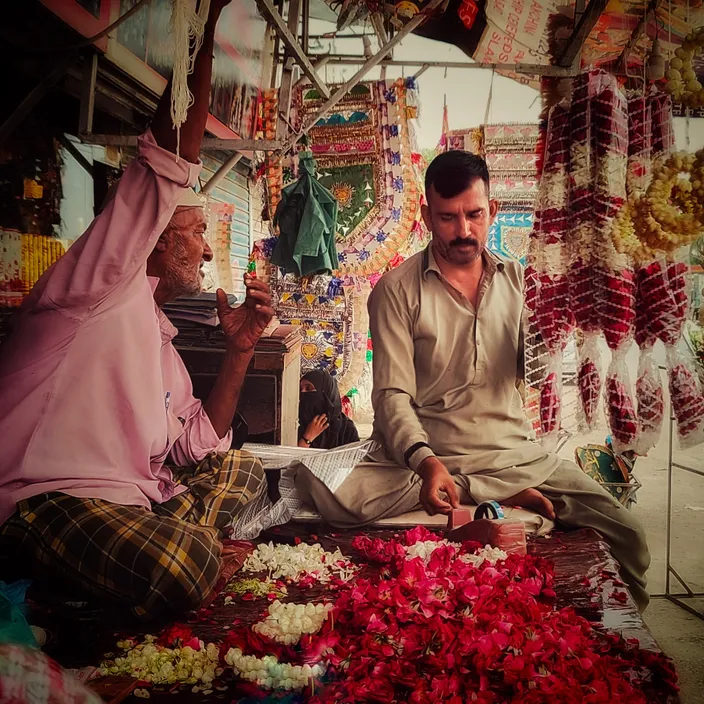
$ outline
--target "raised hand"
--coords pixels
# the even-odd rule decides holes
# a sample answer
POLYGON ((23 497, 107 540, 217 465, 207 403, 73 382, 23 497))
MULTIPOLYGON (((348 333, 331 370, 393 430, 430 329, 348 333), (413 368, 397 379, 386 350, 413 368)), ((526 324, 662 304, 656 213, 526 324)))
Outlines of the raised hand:
POLYGON ((226 293, 220 288, 217 292, 217 311, 221 326, 226 339, 226 344, 229 351, 245 354, 252 352, 259 339, 274 315, 269 285, 264 282, 245 275, 244 279, 247 292, 244 304, 236 307, 231 307, 228 302, 226 293))

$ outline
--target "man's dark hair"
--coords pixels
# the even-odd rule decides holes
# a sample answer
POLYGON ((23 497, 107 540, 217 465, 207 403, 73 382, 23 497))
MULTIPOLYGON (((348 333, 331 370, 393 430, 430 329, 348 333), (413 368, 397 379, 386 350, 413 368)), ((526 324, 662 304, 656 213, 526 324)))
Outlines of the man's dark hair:
POLYGON ((425 189, 427 197, 432 185, 441 197, 447 199, 455 197, 470 187, 476 180, 481 179, 485 184, 487 195, 490 191, 490 185, 489 172, 485 161, 481 157, 466 151, 452 150, 438 155, 428 167, 425 176, 425 189))

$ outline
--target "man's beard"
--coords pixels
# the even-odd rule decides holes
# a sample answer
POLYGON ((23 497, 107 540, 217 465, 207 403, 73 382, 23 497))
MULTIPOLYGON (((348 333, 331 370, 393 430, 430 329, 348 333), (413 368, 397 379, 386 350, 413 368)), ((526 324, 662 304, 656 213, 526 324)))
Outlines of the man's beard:
POLYGON ((202 292, 202 278, 200 272, 200 267, 194 271, 193 265, 191 263, 186 249, 177 238, 174 242, 172 258, 167 270, 164 275, 165 283, 174 297, 195 296, 202 292))

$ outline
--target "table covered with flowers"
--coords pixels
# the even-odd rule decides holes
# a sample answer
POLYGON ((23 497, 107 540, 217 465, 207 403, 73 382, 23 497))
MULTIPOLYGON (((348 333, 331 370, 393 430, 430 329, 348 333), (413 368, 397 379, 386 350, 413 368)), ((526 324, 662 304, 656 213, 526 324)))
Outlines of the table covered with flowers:
POLYGON ((659 650, 617 574, 617 566, 597 534, 586 529, 530 540, 528 556, 512 555, 470 543, 453 543, 421 527, 406 532, 328 533, 318 535, 286 525, 257 545, 236 545, 248 553, 244 563, 205 609, 158 633, 115 634, 115 651, 107 656, 91 685, 109 701, 137 697, 161 701, 326 702, 481 702, 613 702, 627 697, 630 702, 678 702, 675 667, 659 650))

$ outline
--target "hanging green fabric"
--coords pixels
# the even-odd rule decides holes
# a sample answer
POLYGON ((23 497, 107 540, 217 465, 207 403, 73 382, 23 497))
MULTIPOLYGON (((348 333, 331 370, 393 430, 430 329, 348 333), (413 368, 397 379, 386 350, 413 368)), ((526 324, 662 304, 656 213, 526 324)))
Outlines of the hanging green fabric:
POLYGON ((283 268, 286 273, 294 273, 300 276, 315 274, 330 274, 339 266, 335 240, 338 204, 334 196, 314 178, 316 165, 311 152, 306 151, 299 154, 299 179, 294 183, 284 188, 274 218, 274 226, 278 225, 280 233, 271 258, 273 264, 283 268))

